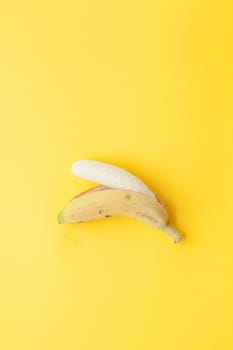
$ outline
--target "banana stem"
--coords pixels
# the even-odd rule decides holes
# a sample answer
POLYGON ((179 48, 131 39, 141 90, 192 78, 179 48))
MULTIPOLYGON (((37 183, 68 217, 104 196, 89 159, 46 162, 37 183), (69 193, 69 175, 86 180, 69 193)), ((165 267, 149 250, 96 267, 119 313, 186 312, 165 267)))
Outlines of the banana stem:
POLYGON ((173 226, 169 225, 167 225, 167 226, 163 228, 163 232, 164 230, 173 240, 175 244, 180 243, 183 239, 183 238, 180 232, 177 231, 173 226))

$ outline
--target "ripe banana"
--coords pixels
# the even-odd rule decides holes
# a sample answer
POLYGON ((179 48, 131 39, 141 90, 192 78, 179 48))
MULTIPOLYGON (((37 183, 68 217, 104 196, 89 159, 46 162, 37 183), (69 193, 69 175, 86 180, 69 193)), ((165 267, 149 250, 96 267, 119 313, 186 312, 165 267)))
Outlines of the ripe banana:
POLYGON ((176 244, 182 240, 182 236, 168 223, 168 212, 162 200, 155 194, 140 180, 125 170, 112 165, 100 162, 88 160, 82 160, 73 164, 72 171, 75 175, 92 181, 101 183, 103 186, 98 186, 80 194, 71 200, 63 210, 58 215, 58 221, 60 224, 73 223, 80 223, 108 217, 115 216, 127 216, 135 219, 155 228, 160 229, 168 234, 176 244))

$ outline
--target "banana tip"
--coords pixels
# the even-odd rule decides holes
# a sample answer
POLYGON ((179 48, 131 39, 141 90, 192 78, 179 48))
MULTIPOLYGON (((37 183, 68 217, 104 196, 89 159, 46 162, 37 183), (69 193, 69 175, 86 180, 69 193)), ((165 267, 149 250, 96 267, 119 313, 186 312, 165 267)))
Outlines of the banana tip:
POLYGON ((181 236, 177 238, 174 242, 176 244, 182 243, 181 242, 185 239, 181 236))
POLYGON ((173 226, 169 225, 168 225, 162 230, 164 231, 171 237, 175 244, 177 244, 181 242, 182 242, 183 238, 183 237, 173 226))
POLYGON ((61 211, 57 216, 58 225, 59 224, 63 224, 64 223, 63 214, 61 211))

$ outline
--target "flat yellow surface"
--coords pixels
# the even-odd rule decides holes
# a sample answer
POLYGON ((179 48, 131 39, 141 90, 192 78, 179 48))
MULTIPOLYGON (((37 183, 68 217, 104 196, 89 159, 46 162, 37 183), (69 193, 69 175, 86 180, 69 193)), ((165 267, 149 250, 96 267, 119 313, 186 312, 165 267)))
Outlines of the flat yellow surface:
POLYGON ((24 1, 2 2, 0 16, 0 149, 1 169, 0 302, 0 349, 8 350, 233 350, 233 116, 232 94, 233 86, 233 52, 232 1, 172 0, 145 1, 129 0, 107 1, 24 1), (126 168, 140 177, 163 197, 170 207, 174 224, 186 234, 186 242, 176 247, 165 234, 127 218, 114 218, 81 225, 65 226, 57 224, 56 215, 69 199, 93 184, 74 177, 70 171, 72 162, 79 159, 95 159, 109 162, 126 168))

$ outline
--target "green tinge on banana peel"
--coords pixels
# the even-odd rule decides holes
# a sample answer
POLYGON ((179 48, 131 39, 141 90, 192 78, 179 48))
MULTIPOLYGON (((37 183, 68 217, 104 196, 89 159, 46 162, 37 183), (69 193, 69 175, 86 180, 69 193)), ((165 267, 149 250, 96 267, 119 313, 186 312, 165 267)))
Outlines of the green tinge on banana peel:
POLYGON ((129 190, 114 188, 108 188, 104 186, 100 186, 80 194, 71 200, 67 205, 58 215, 58 220, 59 224, 80 223, 115 216, 125 216, 133 218, 155 228, 159 229, 167 233, 172 238, 175 243, 179 243, 182 239, 181 235, 168 223, 168 213, 162 201, 156 196, 153 197, 142 193, 129 190))

